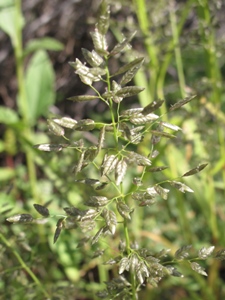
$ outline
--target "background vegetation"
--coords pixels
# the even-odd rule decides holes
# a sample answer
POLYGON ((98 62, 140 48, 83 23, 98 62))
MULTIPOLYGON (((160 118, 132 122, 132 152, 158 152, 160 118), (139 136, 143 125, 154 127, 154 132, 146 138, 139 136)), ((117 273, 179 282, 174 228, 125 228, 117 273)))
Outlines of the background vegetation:
MULTIPOLYGON (((38 216, 33 207, 34 203, 43 204, 50 200, 49 208, 58 216, 62 211, 62 207, 79 205, 89 192, 80 184, 75 184, 71 171, 77 159, 68 151, 57 154, 41 153, 31 146, 55 140, 48 132, 46 117, 59 116, 69 116, 78 120, 87 117, 98 120, 100 116, 108 120, 105 106, 96 100, 88 104, 74 104, 64 99, 71 96, 88 93, 86 86, 81 84, 67 63, 76 57, 81 58, 81 47, 92 49, 90 33, 95 25, 99 1, 67 1, 63 4, 56 1, 54 6, 48 2, 37 1, 32 5, 27 1, 14 1, 2 0, 0 4, 0 37, 1 41, 0 58, 0 94, 1 98, 0 115, 1 128, 0 153, 1 164, 0 173, 1 198, 0 265, 0 295, 2 299, 95 299, 94 293, 104 288, 104 282, 115 270, 103 273, 99 266, 100 258, 92 258, 93 250, 88 244, 83 248, 76 248, 83 235, 78 230, 64 231, 57 242, 53 244, 56 219, 52 217, 46 224, 32 225, 12 225, 5 219, 16 213, 29 213, 38 216)), ((122 57, 122 61, 114 60, 111 68, 118 69, 122 63, 128 62, 138 54, 145 57, 145 63, 134 79, 135 84, 146 87, 139 97, 128 100, 121 105, 145 106, 155 99, 166 99, 166 105, 161 108, 161 114, 179 100, 191 94, 197 94, 197 98, 179 111, 165 117, 165 121, 176 124, 183 129, 183 134, 179 134, 176 140, 171 141, 165 140, 157 146, 160 153, 155 162, 156 166, 166 165, 170 167, 158 175, 149 175, 149 182, 153 184, 164 179, 174 179, 202 162, 210 163, 205 171, 187 179, 186 183, 194 190, 194 194, 182 194, 172 190, 167 201, 162 201, 153 206, 139 209, 133 220, 133 235, 142 245, 155 251, 170 247, 174 253, 179 247, 191 244, 197 249, 214 245, 217 250, 225 247, 224 234, 225 209, 224 204, 225 163, 224 126, 225 122, 224 107, 225 96, 223 84, 224 76, 224 26, 223 15, 225 8, 222 1, 193 0, 185 1, 132 1, 113 1, 111 8, 110 32, 108 36, 109 44, 113 45, 125 35, 138 30, 132 42, 133 50, 122 57)), ((156 289, 149 285, 140 295, 140 299, 221 299, 225 296, 224 283, 224 262, 207 260, 204 266, 208 274, 206 278, 180 265, 184 278, 165 278, 156 289)), ((87 133, 84 138, 91 142, 97 139, 96 135, 87 133)), ((112 249, 120 242, 117 237, 107 246, 112 249)), ((147 142, 141 150, 147 153, 149 146, 147 142)), ((98 90, 103 89, 99 83, 98 90)))

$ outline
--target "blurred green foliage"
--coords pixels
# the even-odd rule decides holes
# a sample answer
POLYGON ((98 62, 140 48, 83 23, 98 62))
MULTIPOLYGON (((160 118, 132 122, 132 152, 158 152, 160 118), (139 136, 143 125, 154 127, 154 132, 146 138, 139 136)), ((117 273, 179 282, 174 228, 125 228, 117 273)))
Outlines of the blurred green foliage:
MULTIPOLYGON (((140 104, 144 106, 156 99, 166 99, 167 106, 162 107, 162 114, 180 98, 194 92, 199 96, 185 108, 166 120, 181 127, 185 133, 172 142, 165 141, 158 145, 160 154, 155 161, 156 166, 166 165, 170 167, 161 174, 148 175, 149 184, 153 184, 159 181, 178 177, 201 162, 210 162, 207 171, 186 179, 186 183, 194 190, 194 194, 182 194, 171 190, 168 201, 162 201, 133 215, 132 222, 133 235, 135 239, 154 251, 158 251, 163 248, 171 248, 173 253, 181 246, 191 244, 197 249, 214 245, 218 250, 225 246, 223 229, 225 217, 224 200, 225 172, 224 166, 225 162, 224 127, 225 122, 224 107, 225 95, 222 83, 224 79, 224 37, 218 33, 223 24, 219 12, 225 9, 222 1, 192 0, 179 2, 162 0, 155 2, 143 0, 133 0, 132 5, 127 1, 111 3, 114 8, 110 28, 115 38, 120 39, 121 32, 137 32, 134 43, 133 59, 139 50, 145 55, 145 64, 134 80, 136 84, 147 88, 139 97, 140 104), (117 20, 121 10, 124 17, 117 20)), ((39 129, 35 134, 33 129, 40 116, 46 116, 49 108, 55 101, 54 84, 54 73, 46 49, 60 51, 63 46, 58 42, 49 38, 33 41, 22 47, 22 29, 26 24, 21 12, 20 1, 5 1, 0 6, 0 28, 9 35, 15 52, 18 83, 18 100, 19 113, 6 107, 0 107, 0 122, 4 124, 4 134, 0 143, 0 151, 7 157, 15 157, 22 152, 26 154, 26 160, 12 168, 6 166, 0 167, 1 201, 0 259, 2 263, 0 269, 1 278, 0 293, 2 299, 43 299, 44 292, 46 299, 94 299, 93 293, 105 286, 96 284, 106 275, 100 275, 99 259, 90 260, 92 250, 88 244, 81 250, 76 248, 83 235, 75 229, 63 233, 56 245, 52 244, 55 226, 55 219, 39 226, 27 225, 11 226, 5 221, 8 216, 22 212, 34 214, 33 203, 45 203, 52 199, 51 210, 57 215, 62 207, 80 204, 89 191, 84 189, 82 184, 75 184, 69 173, 77 157, 68 149, 62 154, 41 154, 32 148, 33 144, 49 142, 49 136, 39 129), (24 70, 24 60, 27 55, 32 55, 26 70, 24 70)), ((223 299, 225 295, 224 280, 224 262, 208 260, 205 265, 208 275, 207 279, 183 266, 184 278, 169 278, 162 281, 157 289, 148 286, 140 295, 140 299, 209 299, 216 300, 223 299)), ((147 138, 141 152, 149 153, 149 142, 147 138)), ((124 54, 123 61, 130 61, 132 57, 124 54)), ((115 241, 111 241, 108 247, 115 250, 115 241)), ((46 125, 40 125, 46 129, 46 125)))

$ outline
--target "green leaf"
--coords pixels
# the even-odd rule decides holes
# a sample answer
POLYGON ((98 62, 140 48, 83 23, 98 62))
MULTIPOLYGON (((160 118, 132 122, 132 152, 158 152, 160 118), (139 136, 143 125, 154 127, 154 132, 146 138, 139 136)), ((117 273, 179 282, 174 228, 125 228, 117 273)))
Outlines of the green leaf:
POLYGON ((49 215, 49 210, 44 206, 37 204, 33 204, 34 207, 38 213, 45 217, 48 217, 49 215))
POLYGON ((75 96, 67 98, 69 100, 78 102, 89 101, 93 100, 98 99, 98 96, 90 95, 77 95, 79 96, 75 96))
POLYGON ((29 54, 38 50, 43 50, 41 49, 56 51, 61 51, 64 49, 64 45, 60 42, 53 38, 49 37, 43 37, 45 38, 34 39, 29 41, 26 46, 24 50, 24 56, 26 56, 29 54))
MULTIPOLYGON (((55 79, 54 72, 53 68, 48 56, 45 51, 41 50, 36 52, 29 63, 26 73, 25 84, 26 88, 27 104, 27 117, 31 125, 35 124, 38 117, 46 115, 50 106, 54 103, 55 99, 54 83, 55 79)), ((25 111, 22 108, 22 99, 19 99, 19 103, 18 103, 20 111, 25 111)))
POLYGON ((0 123, 7 124, 5 125, 10 125, 18 122, 19 120, 18 114, 13 110, 9 108, 4 106, 0 106, 0 123))
POLYGON ((18 39, 18 31, 22 30, 24 26, 25 22, 22 14, 18 15, 14 1, 11 1, 11 0, 6 2, 4 7, 0 10, 0 27, 10 38, 14 47, 16 47, 18 39))
POLYGON ((190 170, 181 176, 184 177, 185 177, 193 175, 200 172, 201 171, 209 164, 207 162, 206 164, 202 164, 190 170))
POLYGON ((3 181, 7 181, 15 177, 16 175, 16 170, 12 168, 6 167, 1 167, 0 170, 0 182, 3 181))

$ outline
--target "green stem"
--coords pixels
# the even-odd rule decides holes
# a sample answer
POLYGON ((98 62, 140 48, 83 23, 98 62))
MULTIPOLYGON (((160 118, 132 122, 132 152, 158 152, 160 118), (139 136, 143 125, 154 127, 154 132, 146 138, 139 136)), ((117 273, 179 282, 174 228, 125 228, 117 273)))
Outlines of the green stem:
POLYGON ((0 238, 5 245, 9 248, 16 258, 20 264, 23 269, 27 272, 35 283, 40 289, 45 296, 46 297, 49 299, 50 299, 50 296, 34 273, 32 271, 26 264, 22 258, 21 257, 19 253, 12 247, 8 241, 1 232, 0 234, 0 238))
POLYGON ((149 58, 151 58, 151 60, 149 64, 150 77, 151 79, 149 83, 150 90, 149 101, 150 102, 154 100, 156 91, 156 86, 159 68, 158 51, 157 46, 156 46, 151 34, 149 34, 150 23, 149 22, 149 17, 147 8, 145 0, 133 0, 140 28, 144 36, 144 40, 145 48, 148 54, 149 58))
POLYGON ((170 18, 172 33, 174 48, 176 63, 179 81, 180 89, 182 98, 184 98, 186 96, 185 89, 185 79, 183 70, 183 66, 181 52, 179 44, 179 30, 178 30, 176 17, 175 10, 175 4, 173 0, 171 3, 170 11, 169 9, 170 14, 170 18))
MULTIPOLYGON (((16 14, 15 18, 16 26, 16 34, 14 42, 13 40, 16 62, 16 71, 18 83, 18 105, 23 121, 25 125, 25 129, 23 131, 23 136, 30 141, 31 139, 32 133, 29 122, 29 117, 28 119, 29 114, 26 95, 24 69, 23 53, 22 34, 22 28, 21 24, 22 14, 21 0, 15 0, 15 8, 16 14)), ((31 187, 32 196, 37 200, 37 195, 36 172, 33 155, 29 147, 26 146, 25 148, 27 164, 28 169, 29 179, 31 187)))

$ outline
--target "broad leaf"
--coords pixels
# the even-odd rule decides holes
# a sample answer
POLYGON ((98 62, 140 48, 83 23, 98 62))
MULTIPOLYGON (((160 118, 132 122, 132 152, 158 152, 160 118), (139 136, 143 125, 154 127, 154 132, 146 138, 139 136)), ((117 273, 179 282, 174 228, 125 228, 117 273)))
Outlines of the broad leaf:
POLYGON ((36 123, 37 118, 41 116, 45 116, 48 111, 49 107, 54 103, 55 99, 55 94, 54 85, 55 77, 53 68, 49 58, 46 52, 42 50, 40 50, 34 54, 29 63, 26 73, 25 81, 27 105, 26 103, 27 110, 24 106, 23 108, 23 103, 22 99, 18 99, 19 109, 22 114, 26 109, 27 113, 27 117, 32 125, 36 123))

